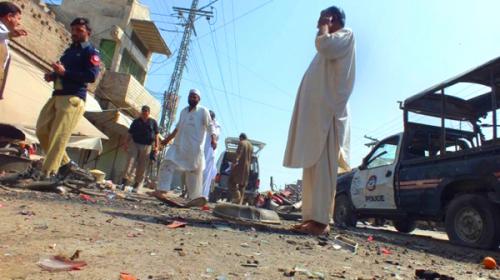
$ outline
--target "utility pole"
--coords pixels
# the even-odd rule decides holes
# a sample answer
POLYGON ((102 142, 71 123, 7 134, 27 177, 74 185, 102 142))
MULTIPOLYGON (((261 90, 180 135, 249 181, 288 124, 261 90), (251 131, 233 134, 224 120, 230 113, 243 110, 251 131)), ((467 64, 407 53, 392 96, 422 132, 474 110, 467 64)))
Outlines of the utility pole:
POLYGON ((184 20, 184 30, 182 40, 178 52, 176 63, 171 78, 170 84, 168 88, 164 93, 160 126, 164 132, 169 132, 174 120, 177 109, 178 101, 178 93, 184 69, 186 64, 192 32, 196 33, 194 24, 198 16, 204 17, 208 20, 212 17, 213 13, 209 11, 202 10, 205 8, 216 2, 216 0, 200 9, 196 9, 200 0, 193 0, 190 9, 177 7, 173 7, 173 10, 177 12, 180 18, 184 20), (184 18, 184 13, 188 13, 188 18, 184 18))

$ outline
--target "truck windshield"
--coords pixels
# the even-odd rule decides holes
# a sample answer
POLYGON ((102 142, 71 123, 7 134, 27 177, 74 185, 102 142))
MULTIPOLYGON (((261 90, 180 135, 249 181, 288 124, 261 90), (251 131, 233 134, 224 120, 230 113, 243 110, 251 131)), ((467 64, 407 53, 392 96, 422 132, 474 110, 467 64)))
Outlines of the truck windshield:
POLYGON ((371 155, 366 162, 369 169, 393 164, 395 161, 397 156, 397 152, 399 137, 393 137, 386 140, 379 144, 371 155))

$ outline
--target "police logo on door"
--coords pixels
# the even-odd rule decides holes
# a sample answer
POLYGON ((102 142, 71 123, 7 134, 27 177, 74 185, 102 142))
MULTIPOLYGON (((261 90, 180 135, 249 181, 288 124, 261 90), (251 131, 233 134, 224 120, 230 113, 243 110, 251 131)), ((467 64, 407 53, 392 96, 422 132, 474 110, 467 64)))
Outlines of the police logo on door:
POLYGON ((372 176, 368 179, 366 186, 366 189, 369 191, 374 191, 376 188, 377 181, 377 177, 374 175, 372 176))

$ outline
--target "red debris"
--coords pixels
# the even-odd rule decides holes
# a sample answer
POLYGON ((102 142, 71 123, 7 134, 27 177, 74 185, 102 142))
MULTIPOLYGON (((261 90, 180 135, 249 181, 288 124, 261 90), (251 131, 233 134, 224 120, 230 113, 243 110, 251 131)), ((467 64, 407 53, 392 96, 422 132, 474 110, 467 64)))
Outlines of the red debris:
POLYGON ((389 249, 385 248, 380 248, 380 253, 384 254, 385 255, 391 255, 392 253, 389 249))
POLYGON ((176 220, 171 223, 167 225, 167 228, 174 229, 184 227, 187 225, 187 222, 182 221, 178 220, 176 220))
POLYGON ((95 202, 97 201, 90 196, 86 194, 80 194, 80 198, 87 202, 97 203, 95 202))
POLYGON ((55 272, 56 271, 62 271, 81 270, 85 265, 86 267, 87 263, 83 261, 73 261, 63 257, 59 256, 53 256, 53 257, 39 261, 38 264, 42 269, 55 272))
POLYGON ((120 274, 120 280, 136 280, 138 279, 134 276, 128 273, 122 272, 120 274))

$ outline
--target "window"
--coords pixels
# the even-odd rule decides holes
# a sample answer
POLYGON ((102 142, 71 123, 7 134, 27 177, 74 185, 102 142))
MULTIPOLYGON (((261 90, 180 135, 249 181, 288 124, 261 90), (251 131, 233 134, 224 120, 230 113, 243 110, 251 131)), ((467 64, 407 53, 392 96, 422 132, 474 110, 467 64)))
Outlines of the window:
POLYGON ((143 43, 138 36, 135 31, 132 31, 130 38, 133 43, 145 57, 148 57, 149 51, 145 45, 143 43))
POLYGON ((123 50, 122 59, 120 64, 120 68, 119 72, 129 74, 135 77, 137 81, 138 81, 142 84, 144 83, 146 74, 145 70, 134 60, 132 56, 127 50, 123 50))
POLYGON ((116 42, 111 40, 102 39, 100 43, 100 50, 101 58, 107 70, 108 68, 108 71, 111 67, 113 59, 116 46, 116 42))
POLYGON ((390 165, 394 163, 396 159, 399 140, 399 137, 394 137, 383 142, 377 147, 370 157, 366 162, 367 164, 367 168, 374 168, 382 166, 390 165))

